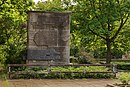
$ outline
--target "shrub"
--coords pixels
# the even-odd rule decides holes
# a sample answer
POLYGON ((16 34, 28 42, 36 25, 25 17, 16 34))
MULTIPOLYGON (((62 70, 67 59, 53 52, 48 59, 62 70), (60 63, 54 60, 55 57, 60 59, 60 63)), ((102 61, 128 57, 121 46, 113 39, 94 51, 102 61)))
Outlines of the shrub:
POLYGON ((117 64, 117 69, 122 70, 130 70, 130 62, 114 62, 112 63, 117 64))
POLYGON ((81 50, 80 55, 78 59, 78 63, 81 64, 90 64, 97 63, 96 59, 94 58, 92 54, 84 51, 82 52, 81 50))
POLYGON ((70 63, 78 63, 78 58, 73 56, 71 56, 70 59, 70 63))
MULTIPOLYGON (((22 74, 16 75, 14 74, 12 78, 22 78, 26 79, 35 78, 44 79, 42 78, 46 79, 46 78, 48 79, 53 79, 51 78, 59 79, 57 78, 62 79, 74 79, 89 78, 111 78, 115 75, 108 73, 110 74, 106 73, 102 74, 103 73, 96 73, 98 74, 94 73, 88 73, 91 72, 98 72, 96 71, 101 72, 105 72, 109 70, 110 69, 103 66, 88 66, 90 67, 85 66, 77 67, 71 66, 67 67, 69 66, 66 66, 62 67, 51 67, 51 72, 53 73, 45 74, 41 72, 46 72, 47 72, 47 68, 42 68, 44 69, 40 68, 39 69, 37 68, 27 68, 25 69, 24 67, 22 71, 25 71, 26 73, 27 74, 22 74), (33 74, 33 72, 40 72, 39 74, 33 74), (81 73, 73 73, 75 72, 83 72, 81 73), (69 73, 64 73, 66 72, 71 72, 69 73), (60 73, 55 73, 58 72, 60 73)), ((21 71, 22 67, 21 69, 17 68, 20 70, 21 71)), ((17 72, 17 71, 13 71, 16 72, 17 72)))
POLYGON ((117 65, 117 69, 124 70, 130 70, 130 64, 120 64, 122 65, 117 65))
POLYGON ((123 83, 121 84, 127 85, 130 80, 130 73, 126 72, 121 72, 118 76, 117 74, 117 78, 123 83))

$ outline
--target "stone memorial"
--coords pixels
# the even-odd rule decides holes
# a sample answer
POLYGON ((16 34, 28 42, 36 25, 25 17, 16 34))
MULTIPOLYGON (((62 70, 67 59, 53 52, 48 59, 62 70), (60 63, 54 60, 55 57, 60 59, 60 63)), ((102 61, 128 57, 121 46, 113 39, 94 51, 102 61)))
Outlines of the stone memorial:
POLYGON ((28 40, 27 57, 27 64, 40 64, 38 63, 45 64, 49 64, 47 63, 56 64, 68 64, 69 62, 69 56, 70 50, 69 52, 70 46, 69 48, 70 30, 70 12, 52 12, 34 11, 29 11, 28 14, 28 40))

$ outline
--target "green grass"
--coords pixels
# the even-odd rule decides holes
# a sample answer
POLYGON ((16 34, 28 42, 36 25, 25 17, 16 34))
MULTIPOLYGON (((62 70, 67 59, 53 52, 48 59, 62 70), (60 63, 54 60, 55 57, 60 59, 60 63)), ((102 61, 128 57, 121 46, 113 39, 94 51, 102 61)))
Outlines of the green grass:
POLYGON ((5 75, 7 77, 8 76, 6 71, 0 71, 0 79, 3 80, 5 79, 5 75))
POLYGON ((9 84, 8 80, 6 79, 4 82, 4 87, 10 87, 9 84))
POLYGON ((130 62, 112 62, 112 64, 117 64, 121 65, 125 64, 126 65, 130 65, 130 62))
POLYGON ((6 71, 2 70, 1 72, 0 70, 0 80, 4 80, 4 87, 10 87, 9 84, 8 79, 7 81, 7 76, 8 76, 6 71))

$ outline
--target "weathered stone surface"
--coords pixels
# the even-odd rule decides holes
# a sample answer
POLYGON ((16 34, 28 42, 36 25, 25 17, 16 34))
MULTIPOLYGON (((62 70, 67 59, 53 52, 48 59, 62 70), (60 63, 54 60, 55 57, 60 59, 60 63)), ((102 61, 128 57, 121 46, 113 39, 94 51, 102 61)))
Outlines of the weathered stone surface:
POLYGON ((70 33, 67 29, 67 31, 61 30, 59 30, 58 35, 59 36, 58 41, 58 45, 61 46, 69 46, 69 42, 68 44, 70 37, 70 33))
POLYGON ((34 41, 37 46, 47 46, 45 45, 50 46, 57 46, 57 37, 58 39, 57 35, 57 31, 53 30, 45 30, 37 32, 34 36, 34 41))
POLYGON ((33 59, 38 60, 50 60, 61 59, 60 56, 61 58, 60 53, 61 52, 58 52, 54 49, 50 49, 36 50, 31 50, 33 49, 29 50, 28 51, 29 58, 27 58, 31 60, 31 59, 35 60, 33 59))
MULTIPOLYGON (((53 60, 53 61, 55 64, 60 63, 69 63, 69 48, 70 30, 70 13, 68 12, 47 12, 35 11, 31 11, 29 12, 28 31, 28 43, 27 60, 30 61, 28 60, 33 61, 33 60, 40 61, 48 61, 53 60)), ((30 63, 29 61, 28 63, 30 63)))

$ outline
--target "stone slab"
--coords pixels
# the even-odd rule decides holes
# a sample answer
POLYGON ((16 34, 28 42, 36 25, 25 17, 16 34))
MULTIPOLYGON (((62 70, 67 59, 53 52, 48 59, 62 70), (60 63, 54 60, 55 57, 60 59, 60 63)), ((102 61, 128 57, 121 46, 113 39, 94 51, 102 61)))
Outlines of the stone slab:
POLYGON ((62 63, 68 64, 69 62, 69 56, 70 52, 69 50, 70 30, 70 12, 52 12, 34 11, 30 11, 28 14, 28 44, 27 57, 27 61, 32 60, 40 60, 45 61, 49 60, 58 61, 59 64, 60 60, 62 63), (55 50, 50 52, 49 51, 49 50, 55 50))

